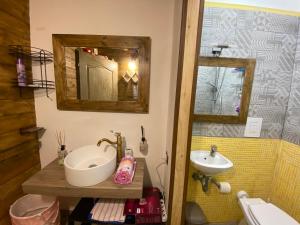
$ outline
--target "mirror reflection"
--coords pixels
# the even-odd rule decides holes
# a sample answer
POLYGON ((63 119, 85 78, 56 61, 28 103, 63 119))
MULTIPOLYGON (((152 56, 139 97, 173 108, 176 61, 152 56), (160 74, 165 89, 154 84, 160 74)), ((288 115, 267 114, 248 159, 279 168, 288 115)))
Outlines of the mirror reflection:
POLYGON ((195 114, 220 115, 238 116, 240 112, 242 92, 244 80, 245 72, 245 68, 241 67, 229 67, 207 66, 199 66, 198 70, 196 91, 195 108, 195 114))
POLYGON ((89 47, 65 47, 66 73, 66 94, 67 99, 97 101, 134 101, 138 100, 139 94, 139 50, 134 48, 123 48, 101 47, 97 47, 93 48, 89 47))
POLYGON ((197 80, 195 93, 194 112, 193 119, 196 121, 202 121, 220 123, 245 123, 247 119, 252 86, 253 76, 255 65, 255 59, 249 59, 228 58, 216 57, 205 57, 199 56, 197 70, 197 80))

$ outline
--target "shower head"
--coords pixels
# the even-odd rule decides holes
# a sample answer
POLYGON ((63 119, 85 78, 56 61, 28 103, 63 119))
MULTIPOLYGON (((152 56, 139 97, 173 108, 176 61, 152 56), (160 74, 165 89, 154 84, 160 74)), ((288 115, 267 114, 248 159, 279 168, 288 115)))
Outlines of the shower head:
POLYGON ((237 48, 237 46, 232 44, 228 45, 230 44, 223 43, 219 44, 221 43, 212 43, 210 46, 210 47, 215 48, 220 48, 224 49, 231 48, 237 48))
POLYGON ((216 57, 220 57, 222 53, 223 49, 227 49, 232 47, 226 44, 214 44, 216 45, 212 45, 212 54, 216 57))
POLYGON ((226 49, 231 47, 228 45, 222 44, 218 44, 220 45, 214 45, 211 47, 216 48, 226 49))

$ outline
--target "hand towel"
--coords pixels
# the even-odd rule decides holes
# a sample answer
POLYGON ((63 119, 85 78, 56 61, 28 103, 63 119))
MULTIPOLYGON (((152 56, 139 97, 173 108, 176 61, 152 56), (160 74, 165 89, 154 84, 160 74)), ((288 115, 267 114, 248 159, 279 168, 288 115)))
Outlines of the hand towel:
POLYGON ((104 223, 123 224, 125 221, 124 208, 125 204, 125 200, 117 199, 100 199, 95 205, 91 211, 91 214, 90 219, 97 222, 104 223))
POLYGON ((128 184, 132 183, 133 178, 135 173, 136 165, 136 160, 131 156, 125 156, 121 161, 119 165, 116 173, 114 177, 114 182, 118 184, 128 184))

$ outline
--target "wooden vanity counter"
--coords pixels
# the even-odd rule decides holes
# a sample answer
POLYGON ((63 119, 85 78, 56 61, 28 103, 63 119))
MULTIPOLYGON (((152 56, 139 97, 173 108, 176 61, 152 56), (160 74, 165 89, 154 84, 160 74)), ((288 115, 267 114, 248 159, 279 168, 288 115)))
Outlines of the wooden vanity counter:
POLYGON ((73 186, 68 183, 65 178, 64 167, 57 164, 59 163, 55 160, 48 165, 30 178, 22 184, 23 190, 25 193, 34 194, 38 194, 55 196, 72 197, 112 198, 123 199, 131 199, 142 198, 145 163, 145 158, 136 158, 137 165, 134 178, 132 183, 128 185, 119 185, 114 183, 112 176, 106 180, 96 185, 87 187, 79 187, 73 186))

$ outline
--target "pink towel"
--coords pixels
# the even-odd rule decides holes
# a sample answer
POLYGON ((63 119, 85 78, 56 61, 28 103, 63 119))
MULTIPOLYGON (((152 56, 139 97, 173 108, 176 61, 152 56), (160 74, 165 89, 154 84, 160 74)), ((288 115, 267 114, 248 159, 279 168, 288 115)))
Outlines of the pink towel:
POLYGON ((136 166, 136 162, 134 158, 131 156, 127 156, 123 158, 122 159, 119 165, 116 173, 114 177, 114 182, 118 184, 128 184, 132 183, 133 178, 135 173, 136 166))

